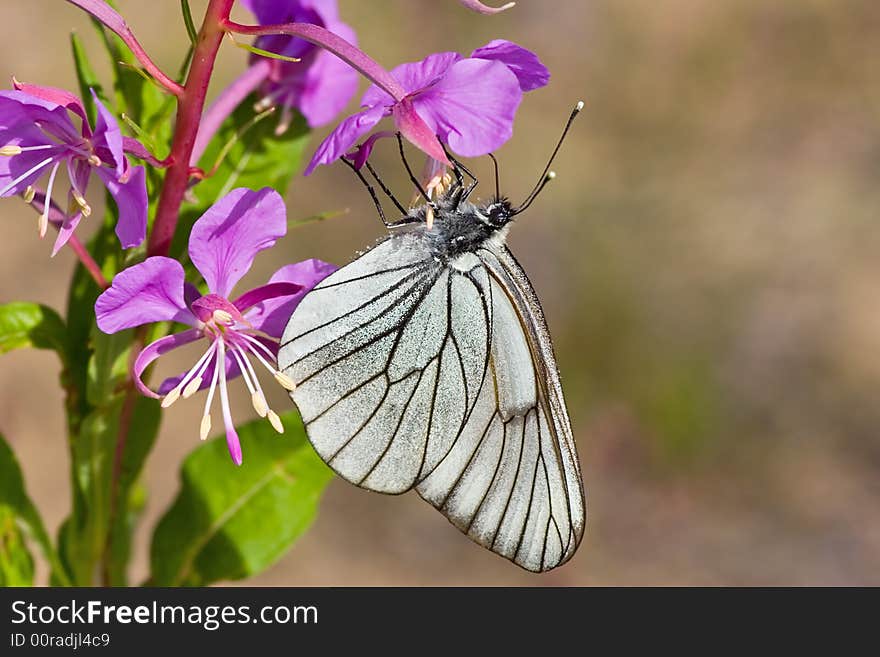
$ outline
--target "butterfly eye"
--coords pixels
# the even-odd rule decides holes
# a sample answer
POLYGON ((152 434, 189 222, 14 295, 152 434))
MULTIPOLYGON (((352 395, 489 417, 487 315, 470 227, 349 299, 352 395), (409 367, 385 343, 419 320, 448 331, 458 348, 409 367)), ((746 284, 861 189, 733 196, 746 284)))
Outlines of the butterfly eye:
POLYGON ((497 228, 503 227, 505 225, 509 222, 512 216, 511 210, 509 205, 503 202, 497 202, 489 206, 486 210, 490 225, 497 228))

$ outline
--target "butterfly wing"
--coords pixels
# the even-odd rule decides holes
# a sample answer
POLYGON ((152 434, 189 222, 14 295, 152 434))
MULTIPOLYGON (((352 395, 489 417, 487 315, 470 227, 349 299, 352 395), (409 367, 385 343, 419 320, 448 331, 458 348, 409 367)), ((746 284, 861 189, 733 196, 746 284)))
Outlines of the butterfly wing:
POLYGON ((488 279, 440 266, 429 254, 417 234, 392 237, 320 283, 303 300, 286 328, 279 352, 279 367, 298 384, 292 396, 302 415, 310 441, 326 463, 345 479, 364 488, 385 493, 403 493, 432 470, 450 449, 476 399, 486 368, 489 345, 489 310, 481 301, 480 284, 488 284, 488 279))
POLYGON ((292 396, 301 411, 310 441, 324 461, 343 478, 366 489, 397 494, 416 486, 419 493, 475 541, 532 571, 549 570, 570 558, 582 536, 584 507, 577 458, 550 342, 536 297, 522 271, 504 247, 458 257, 453 267, 436 263, 417 233, 394 236, 321 282, 301 303, 285 331, 279 352, 279 367, 298 384, 292 396))
POLYGON ((488 298, 491 304, 492 336, 487 372, 476 403, 447 457, 416 487, 419 493, 473 540, 529 570, 539 572, 558 567, 572 556, 582 538, 585 521, 585 506, 578 459, 556 367, 555 359, 540 304, 523 270, 504 246, 479 251, 489 279, 488 298))

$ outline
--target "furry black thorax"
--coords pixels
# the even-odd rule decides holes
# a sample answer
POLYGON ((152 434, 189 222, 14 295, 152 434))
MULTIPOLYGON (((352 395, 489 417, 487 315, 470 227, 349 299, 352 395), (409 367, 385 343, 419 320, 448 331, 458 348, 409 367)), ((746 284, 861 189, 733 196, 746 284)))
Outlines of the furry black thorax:
POLYGON ((428 205, 424 204, 414 209, 401 221, 400 225, 417 226, 422 230, 432 253, 442 261, 448 261, 463 253, 476 251, 487 241, 493 238, 511 222, 515 214, 510 203, 506 198, 496 199, 484 204, 475 204, 460 198, 460 194, 450 191, 438 198, 433 204, 433 219, 431 227, 427 228, 428 205))

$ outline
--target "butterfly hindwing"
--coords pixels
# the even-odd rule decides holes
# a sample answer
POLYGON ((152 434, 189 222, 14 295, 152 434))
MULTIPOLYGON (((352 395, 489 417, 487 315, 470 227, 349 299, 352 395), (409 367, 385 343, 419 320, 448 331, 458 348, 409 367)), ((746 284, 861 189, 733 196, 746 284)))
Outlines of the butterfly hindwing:
POLYGON ((538 301, 523 272, 504 246, 483 248, 444 265, 432 257, 419 232, 393 236, 320 283, 301 303, 283 335, 278 366, 298 384, 292 396, 300 409, 310 441, 324 461, 346 480, 377 492, 400 493, 413 488, 476 542, 530 570, 545 571, 564 563, 574 552, 584 530, 584 503, 576 454, 552 350, 538 301))
POLYGON ((505 247, 495 250, 481 250, 480 255, 491 282, 489 289, 493 312, 492 339, 487 371, 478 401, 448 457, 416 488, 421 495, 447 516, 449 520, 476 542, 536 573, 554 568, 571 558, 582 536, 584 524, 584 503, 579 468, 553 356, 540 308, 530 284, 505 247))

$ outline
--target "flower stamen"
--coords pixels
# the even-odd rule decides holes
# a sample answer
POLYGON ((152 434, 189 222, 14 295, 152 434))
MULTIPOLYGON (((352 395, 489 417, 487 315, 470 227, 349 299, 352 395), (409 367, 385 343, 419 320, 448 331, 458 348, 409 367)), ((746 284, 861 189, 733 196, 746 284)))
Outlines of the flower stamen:
POLYGON ((92 211, 91 207, 87 202, 84 196, 77 190, 73 188, 72 193, 73 198, 77 204, 80 208, 84 217, 89 217, 92 211))
POLYGON ((51 207, 51 197, 55 179, 60 163, 61 162, 56 162, 50 174, 45 195, 44 206, 43 210, 38 220, 38 229, 40 237, 44 238, 47 232, 49 219, 48 220, 49 211, 51 207))
POLYGON ((55 157, 49 157, 39 163, 12 181, 0 191, 0 196, 5 195, 10 190, 33 174, 41 170, 52 163, 55 159, 55 157))
POLYGON ((231 325, 233 318, 231 314, 227 311, 221 309, 217 309, 213 311, 212 318, 216 324, 225 325, 231 325))
POLYGON ((275 430, 280 434, 284 434, 284 427, 281 421, 279 416, 272 410, 268 410, 267 416, 270 423, 275 430))

